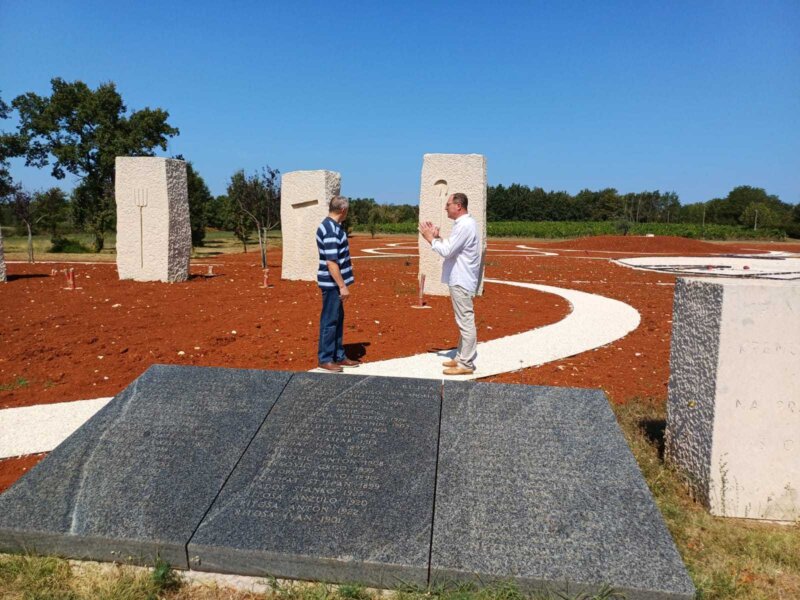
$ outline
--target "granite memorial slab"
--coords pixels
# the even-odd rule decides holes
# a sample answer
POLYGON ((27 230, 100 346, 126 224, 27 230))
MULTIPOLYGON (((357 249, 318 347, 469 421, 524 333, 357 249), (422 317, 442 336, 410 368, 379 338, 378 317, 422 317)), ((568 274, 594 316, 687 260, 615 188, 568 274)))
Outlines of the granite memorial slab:
POLYGON ((188 551, 191 569, 244 574, 341 582, 354 581, 369 585, 394 588, 406 583, 426 586, 428 574, 441 394, 441 383, 427 380, 305 373, 294 376, 192 539, 188 551))
POLYGON ((511 579, 523 589, 550 589, 570 592, 595 591, 608 584, 631 599, 686 599, 694 597, 693 585, 603 393, 599 390, 445 382, 443 399, 431 564, 431 584, 464 581, 486 582, 511 579))
POLYGON ((0 551, 26 551, 100 560, 152 564, 158 556, 179 568, 187 568, 186 544, 255 435, 292 374, 279 372, 156 365, 150 368, 4 494, 0 495, 0 551))

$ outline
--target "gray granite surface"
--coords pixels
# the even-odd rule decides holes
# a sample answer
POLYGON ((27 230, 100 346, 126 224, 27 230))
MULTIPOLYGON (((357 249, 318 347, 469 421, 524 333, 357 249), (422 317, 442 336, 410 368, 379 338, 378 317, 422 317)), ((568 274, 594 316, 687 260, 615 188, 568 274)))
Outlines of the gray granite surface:
POLYGON ((295 375, 188 546, 192 569, 340 582, 353 581, 375 586, 396 587, 406 583, 426 585, 428 573, 441 395, 441 383, 427 380, 306 373, 295 375))
POLYGON ((602 391, 528 386, 445 382, 444 390, 430 578, 434 584, 463 580, 486 582, 499 579, 512 579, 524 589, 547 588, 553 590, 592 591, 607 583, 633 599, 693 598, 694 588, 602 391))
POLYGON ((188 568, 185 546, 290 378, 291 373, 156 365, 149 369, 4 494, 0 495, 0 550, 58 554, 73 557, 152 564, 157 555, 178 567, 188 568))

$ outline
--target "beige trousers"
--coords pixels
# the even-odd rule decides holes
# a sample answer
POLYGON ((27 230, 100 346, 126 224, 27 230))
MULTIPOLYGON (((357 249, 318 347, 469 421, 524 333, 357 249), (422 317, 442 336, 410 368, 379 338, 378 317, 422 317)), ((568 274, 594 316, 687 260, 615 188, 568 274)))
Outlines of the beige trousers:
POLYGON ((455 359, 462 367, 474 370, 475 366, 474 361, 477 355, 477 334, 474 315, 473 300, 474 294, 459 286, 449 286, 450 295, 456 322, 460 332, 457 353, 455 359))

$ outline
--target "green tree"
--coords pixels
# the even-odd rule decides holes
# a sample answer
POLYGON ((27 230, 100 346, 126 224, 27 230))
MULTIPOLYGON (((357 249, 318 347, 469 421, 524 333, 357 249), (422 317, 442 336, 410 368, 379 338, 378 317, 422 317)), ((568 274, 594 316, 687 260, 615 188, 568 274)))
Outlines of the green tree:
POLYGON ((93 90, 81 81, 67 82, 60 78, 55 78, 51 81, 52 91, 51 96, 40 96, 31 92, 17 97, 11 102, 19 117, 17 138, 28 166, 44 167, 52 163, 51 175, 60 180, 70 173, 81 179, 73 195, 73 208, 77 222, 88 227, 95 237, 94 248, 98 252, 103 248, 105 233, 113 224, 115 217, 114 186, 114 165, 116 156, 152 156, 156 147, 166 150, 168 138, 179 134, 179 130, 168 124, 168 111, 147 108, 129 113, 113 82, 103 83, 93 90))
MULTIPOLYGON (((205 230, 208 221, 207 213, 213 200, 213 198, 204 180, 194 168, 192 162, 186 161, 187 183, 187 187, 192 243, 193 247, 200 247, 204 246, 205 230)), ((181 155, 174 157, 180 160, 185 160, 181 155)))
POLYGON ((753 229, 778 227, 783 223, 780 215, 766 203, 762 202, 751 202, 744 210, 739 218, 739 222, 744 226, 753 229))
MULTIPOLYGON (((9 158, 22 155, 23 151, 23 147, 18 136, 4 132, 0 132, 0 199, 7 197, 14 193, 15 189, 10 171, 9 158)), ((0 120, 4 120, 10 118, 11 112, 11 107, 0 98, 0 120)))
POLYGON ((59 187, 53 187, 46 191, 38 192, 34 195, 34 211, 37 216, 36 222, 40 224, 49 231, 51 238, 51 242, 55 242, 57 238, 57 231, 58 225, 64 222, 67 218, 69 207, 66 195, 59 187))
POLYGON ((249 220, 257 232, 262 264, 262 268, 266 268, 267 264, 266 248, 267 244, 266 235, 267 231, 277 228, 280 224, 280 188, 279 171, 266 166, 262 171, 251 176, 247 176, 243 170, 237 171, 232 177, 227 189, 227 193, 231 206, 240 216, 235 219, 238 224, 243 220, 249 220))
POLYGON ((228 199, 226 195, 220 195, 212 198, 206 207, 207 226, 219 229, 226 229, 227 213, 227 208, 228 199))
POLYGON ((16 184, 13 188, 12 193, 4 195, 4 200, 10 204, 14 214, 19 222, 24 225, 27 232, 27 246, 28 262, 34 263, 34 256, 32 234, 34 226, 38 218, 36 213, 32 195, 24 190, 20 184, 16 184))

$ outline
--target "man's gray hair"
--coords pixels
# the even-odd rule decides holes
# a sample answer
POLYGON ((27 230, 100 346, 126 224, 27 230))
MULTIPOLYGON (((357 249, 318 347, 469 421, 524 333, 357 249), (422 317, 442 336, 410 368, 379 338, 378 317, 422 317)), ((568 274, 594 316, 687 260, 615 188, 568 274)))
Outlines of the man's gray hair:
POLYGON ((329 206, 329 212, 341 213, 349 208, 349 198, 342 196, 334 196, 331 200, 329 206))

